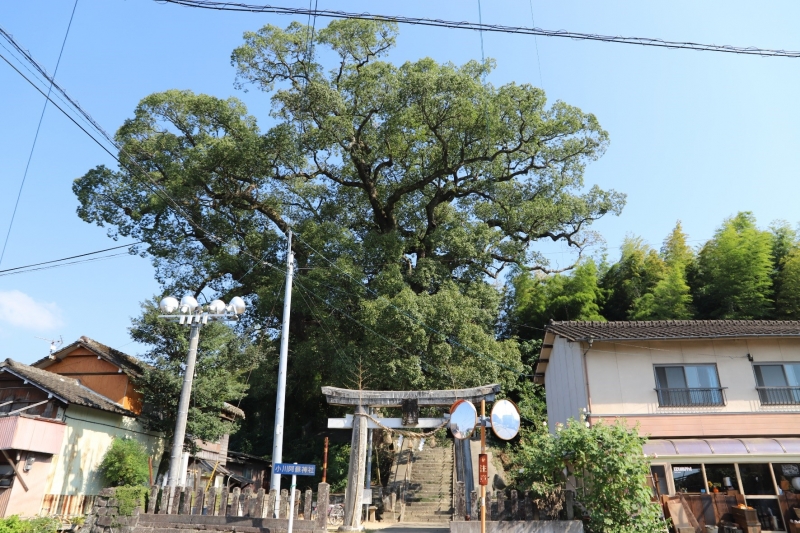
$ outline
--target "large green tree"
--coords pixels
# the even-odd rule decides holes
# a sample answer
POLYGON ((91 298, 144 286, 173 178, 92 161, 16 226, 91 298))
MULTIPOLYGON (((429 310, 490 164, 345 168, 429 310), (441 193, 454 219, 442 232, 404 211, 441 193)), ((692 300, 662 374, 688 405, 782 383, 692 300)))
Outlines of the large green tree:
POLYGON ((687 244, 686 235, 683 231, 680 220, 675 227, 665 240, 661 249, 661 257, 664 263, 664 269, 662 276, 650 290, 635 300, 628 314, 629 318, 633 320, 681 320, 693 318, 692 299, 686 277, 687 273, 687 268, 693 260, 693 252, 687 244))
POLYGON ((599 285, 608 292, 602 312, 607 320, 627 320, 632 312, 635 301, 653 290, 658 281, 663 278, 665 271, 664 262, 657 252, 639 237, 626 237, 621 247, 621 256, 618 262, 614 264, 605 272, 599 285))
MULTIPOLYGON (((346 20, 333 22, 319 32, 296 22, 283 29, 271 25, 248 34, 232 55, 239 86, 268 92, 273 106, 268 129, 262 130, 240 101, 174 90, 146 96, 117 133, 122 164, 118 170, 98 166, 76 181, 73 188, 80 201, 79 214, 85 221, 110 227, 110 235, 130 236, 147 243, 160 282, 168 289, 242 294, 253 303, 242 328, 257 321, 275 333, 280 315, 285 237, 291 228, 296 233, 293 249, 298 271, 290 331, 289 414, 312 420, 322 415, 319 385, 357 385, 375 388, 436 388, 499 382, 511 387, 522 367, 517 341, 497 336, 504 268, 547 271, 550 267, 534 245, 538 240, 561 241, 581 251, 593 238, 587 228, 599 217, 621 211, 623 195, 584 185, 584 166, 604 153, 609 138, 594 116, 560 101, 548 106, 542 89, 511 83, 497 87, 482 81, 494 63, 441 64, 427 58, 395 65, 383 59, 395 44, 396 26, 381 22, 346 20)), ((252 431, 268 434, 272 414, 262 406, 252 431)), ((272 373, 271 360, 262 370, 272 373)), ((269 439, 259 439, 263 451, 269 439)))
POLYGON ((773 309, 771 276, 773 271, 772 248, 772 239, 769 232, 758 229, 754 215, 749 212, 741 212, 734 217, 727 219, 700 251, 693 269, 690 270, 690 283, 699 318, 732 319, 752 319, 768 317, 773 309))
POLYGON ((605 320, 600 312, 604 294, 598 285, 598 268, 591 258, 579 264, 569 275, 557 274, 551 276, 535 275, 528 273, 522 273, 513 279, 513 291, 509 313, 510 327, 520 338, 529 339, 542 337, 545 325, 551 320, 605 320))

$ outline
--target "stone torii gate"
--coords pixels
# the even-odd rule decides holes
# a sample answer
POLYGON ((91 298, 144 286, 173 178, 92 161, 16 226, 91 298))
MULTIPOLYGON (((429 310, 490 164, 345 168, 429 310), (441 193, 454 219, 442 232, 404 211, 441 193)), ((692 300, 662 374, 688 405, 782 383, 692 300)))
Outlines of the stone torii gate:
MULTIPOLYGON (((366 464, 368 417, 368 407, 401 407, 416 403, 416 407, 431 406, 449 407, 458 400, 468 400, 476 404, 482 399, 492 402, 500 389, 499 383, 466 389, 415 391, 388 391, 354 390, 331 387, 322 387, 322 392, 329 405, 353 406, 351 451, 345 500, 345 516, 340 531, 354 531, 361 530, 361 509, 365 482, 366 464)), ((433 419, 434 425, 405 420, 406 426, 396 419, 377 419, 386 427, 405 428, 436 427, 447 419, 433 419)), ((339 419, 329 419, 329 427, 350 428, 349 420, 339 419)))

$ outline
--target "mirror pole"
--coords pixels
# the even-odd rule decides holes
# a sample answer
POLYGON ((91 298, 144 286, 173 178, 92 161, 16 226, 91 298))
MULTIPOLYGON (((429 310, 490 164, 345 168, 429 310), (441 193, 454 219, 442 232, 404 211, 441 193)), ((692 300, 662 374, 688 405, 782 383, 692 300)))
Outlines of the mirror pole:
MULTIPOLYGON (((486 430, 485 425, 486 405, 485 398, 481 398, 481 417, 480 421, 481 441, 481 454, 486 454, 486 430)), ((486 533, 486 486, 482 484, 481 487, 481 507, 480 514, 481 524, 480 533, 486 533)))

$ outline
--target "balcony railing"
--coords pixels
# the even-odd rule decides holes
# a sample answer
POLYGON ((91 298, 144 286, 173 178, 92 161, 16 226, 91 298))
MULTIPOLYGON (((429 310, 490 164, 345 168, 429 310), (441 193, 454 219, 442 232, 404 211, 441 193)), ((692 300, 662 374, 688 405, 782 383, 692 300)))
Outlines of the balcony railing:
POLYGON ((800 387, 785 386, 781 387, 756 387, 758 391, 760 400, 762 405, 796 405, 800 404, 800 387))
POLYGON ((724 391, 725 388, 716 387, 718 388, 656 388, 660 407, 695 407, 720 406, 725 405, 726 401, 724 391))

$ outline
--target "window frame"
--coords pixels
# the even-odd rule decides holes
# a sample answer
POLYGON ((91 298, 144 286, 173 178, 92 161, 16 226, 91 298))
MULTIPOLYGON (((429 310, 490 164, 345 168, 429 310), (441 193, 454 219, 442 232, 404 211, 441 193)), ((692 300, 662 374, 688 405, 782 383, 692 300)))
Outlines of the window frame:
MULTIPOLYGON (((653 364, 655 390, 657 397, 658 407, 663 408, 688 407, 692 408, 703 407, 723 407, 727 405, 727 400, 724 392, 728 387, 722 387, 717 364, 715 363, 663 363, 653 364), (693 389, 698 390, 717 391, 719 395, 719 402, 703 402, 679 404, 674 405, 667 403, 662 403, 662 391, 684 391, 688 392, 693 389), (686 372, 686 367, 700 367, 713 367, 714 372, 716 377, 717 387, 689 387, 686 372), (671 367, 679 367, 683 370, 684 376, 684 382, 688 384, 686 388, 679 388, 661 387, 659 382, 658 371, 659 368, 668 368, 671 367)), ((691 393, 686 395, 691 398, 691 393)), ((713 394, 708 396, 713 399, 713 394)))
POLYGON ((756 390, 759 397, 759 403, 763 406, 779 406, 800 405, 800 385, 789 385, 788 375, 786 369, 786 365, 796 365, 800 366, 800 361, 761 361, 751 363, 756 390), (780 366, 783 373, 784 379, 787 385, 777 387, 762 385, 759 384, 758 374, 755 369, 762 366, 780 366), (765 403, 764 399, 769 390, 785 390, 787 400, 793 397, 792 401, 772 401, 765 403))

